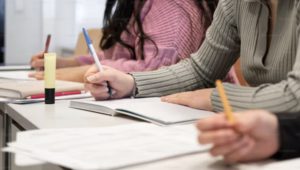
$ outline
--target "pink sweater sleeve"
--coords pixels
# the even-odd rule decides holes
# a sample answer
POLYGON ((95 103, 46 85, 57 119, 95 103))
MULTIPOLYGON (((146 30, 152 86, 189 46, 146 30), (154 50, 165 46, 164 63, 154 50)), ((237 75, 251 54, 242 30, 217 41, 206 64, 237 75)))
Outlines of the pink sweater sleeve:
POLYGON ((113 60, 111 59, 102 59, 101 62, 104 65, 106 65, 117 69, 124 72, 131 72, 152 70, 157 69, 162 66, 167 66, 178 62, 178 57, 177 50, 171 47, 159 47, 158 54, 154 57, 152 57, 156 54, 154 54, 155 48, 153 47, 146 47, 145 45, 145 59, 143 60, 134 60, 127 58, 124 57, 113 60))
MULTIPOLYGON (((162 66, 168 66, 176 63, 180 60, 187 57, 198 49, 205 34, 201 22, 201 13, 192 0, 183 1, 181 0, 165 0, 161 1, 155 0, 148 0, 143 9, 141 16, 144 32, 156 43, 157 49, 151 41, 146 41, 144 47, 144 52, 145 60, 136 60, 132 59, 130 53, 118 44, 113 48, 100 53, 101 62, 105 65, 118 69, 125 72, 130 72, 154 70, 159 68, 162 66)), ((135 54, 140 57, 141 53, 138 48, 139 36, 135 35, 133 36, 124 36, 125 40, 131 41, 133 46, 135 46, 135 54)))

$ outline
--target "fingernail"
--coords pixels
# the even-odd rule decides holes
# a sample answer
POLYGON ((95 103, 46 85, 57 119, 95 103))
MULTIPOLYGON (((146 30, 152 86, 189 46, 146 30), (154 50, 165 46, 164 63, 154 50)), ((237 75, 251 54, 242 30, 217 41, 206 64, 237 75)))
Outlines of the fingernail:
POLYGON ((116 91, 114 90, 112 90, 112 95, 115 95, 116 93, 116 91))
POLYGON ((90 82, 92 82, 96 80, 96 77, 92 75, 92 76, 87 77, 87 80, 90 82))

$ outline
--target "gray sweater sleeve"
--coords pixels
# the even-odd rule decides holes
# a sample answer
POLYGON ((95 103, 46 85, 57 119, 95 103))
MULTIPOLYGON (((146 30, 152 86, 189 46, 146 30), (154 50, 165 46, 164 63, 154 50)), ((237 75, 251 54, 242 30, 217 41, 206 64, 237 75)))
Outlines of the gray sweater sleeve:
POLYGON ((239 38, 235 24, 234 11, 235 5, 234 1, 228 0, 221 0, 214 15, 214 20, 211 26, 207 31, 206 38, 202 45, 196 53, 192 54, 190 58, 183 60, 175 65, 163 68, 156 71, 137 73, 131 73, 136 81, 137 93, 135 97, 142 97, 159 96, 202 88, 214 87, 214 81, 217 79, 223 79, 226 75, 230 68, 236 60, 239 52, 239 38))
MULTIPOLYGON (((257 87, 241 87, 225 83, 224 86, 230 102, 234 110, 257 109, 265 109, 276 113, 281 112, 296 112, 300 111, 300 103, 299 105, 300 97, 300 43, 298 42, 297 48, 297 52, 293 68, 288 74, 286 79, 278 83, 274 84, 263 84, 257 87)), ((222 106, 219 97, 218 92, 214 89, 213 93, 211 97, 212 103, 215 111, 222 111, 222 106)), ((300 2, 296 2, 296 9, 297 39, 299 42, 300 29, 299 25, 300 19, 300 2)))

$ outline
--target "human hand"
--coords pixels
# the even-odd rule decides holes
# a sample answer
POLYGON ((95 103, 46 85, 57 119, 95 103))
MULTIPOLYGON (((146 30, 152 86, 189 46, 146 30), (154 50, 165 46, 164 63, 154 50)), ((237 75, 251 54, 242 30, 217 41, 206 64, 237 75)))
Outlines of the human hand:
POLYGON ((96 100, 100 100, 113 99, 128 97, 132 94, 134 87, 134 80, 132 76, 128 74, 124 73, 112 68, 106 66, 102 67, 105 69, 104 70, 103 72, 99 72, 97 67, 95 65, 89 69, 86 73, 84 77, 85 77, 85 86, 86 90, 90 91, 96 100), (109 83, 110 87, 111 89, 112 87, 112 96, 109 95, 108 90, 107 82, 109 83))
POLYGON ((167 96, 161 98, 162 101, 171 103, 178 104, 194 108, 204 110, 212 111, 212 107, 211 103, 210 98, 212 91, 212 89, 202 89, 200 90, 185 92, 174 94, 167 96))
MULTIPOLYGON (((79 62, 76 59, 76 57, 57 57, 57 65, 56 63, 57 68, 74 67, 80 66, 79 62)), ((41 52, 32 56, 30 63, 31 67, 36 69, 37 70, 43 70, 44 64, 44 52, 41 52)))
POLYGON ((40 53, 33 55, 30 62, 31 67, 36 69, 37 70, 42 70, 44 66, 44 52, 40 52, 40 53))
POLYGON ((198 120, 197 127, 200 132, 198 139, 199 143, 204 144, 214 144, 210 152, 213 156, 223 156, 226 163, 230 163, 243 162, 255 161, 268 158, 277 152, 279 148, 278 127, 278 122, 276 117, 272 114, 266 111, 259 110, 247 111, 235 114, 235 124, 230 124, 227 120, 225 114, 220 114, 206 119, 198 120))
MULTIPOLYGON (((84 82, 84 75, 87 70, 91 67, 90 65, 87 65, 78 67, 73 67, 61 68, 56 70, 56 78, 57 80, 61 80, 77 82, 84 82)), ((43 80, 44 78, 44 72, 42 71, 38 71, 30 73, 29 72, 29 77, 35 78, 35 79, 39 80, 43 80)))

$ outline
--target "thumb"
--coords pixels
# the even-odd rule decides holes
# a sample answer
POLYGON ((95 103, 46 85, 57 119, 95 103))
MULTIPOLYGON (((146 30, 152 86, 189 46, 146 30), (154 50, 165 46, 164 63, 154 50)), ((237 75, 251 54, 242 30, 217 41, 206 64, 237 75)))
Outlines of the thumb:
POLYGON ((246 113, 248 112, 244 113, 243 113, 236 115, 236 123, 234 124, 234 128, 239 132, 243 133, 247 133, 253 129, 256 125, 257 119, 256 115, 252 113, 246 113))

